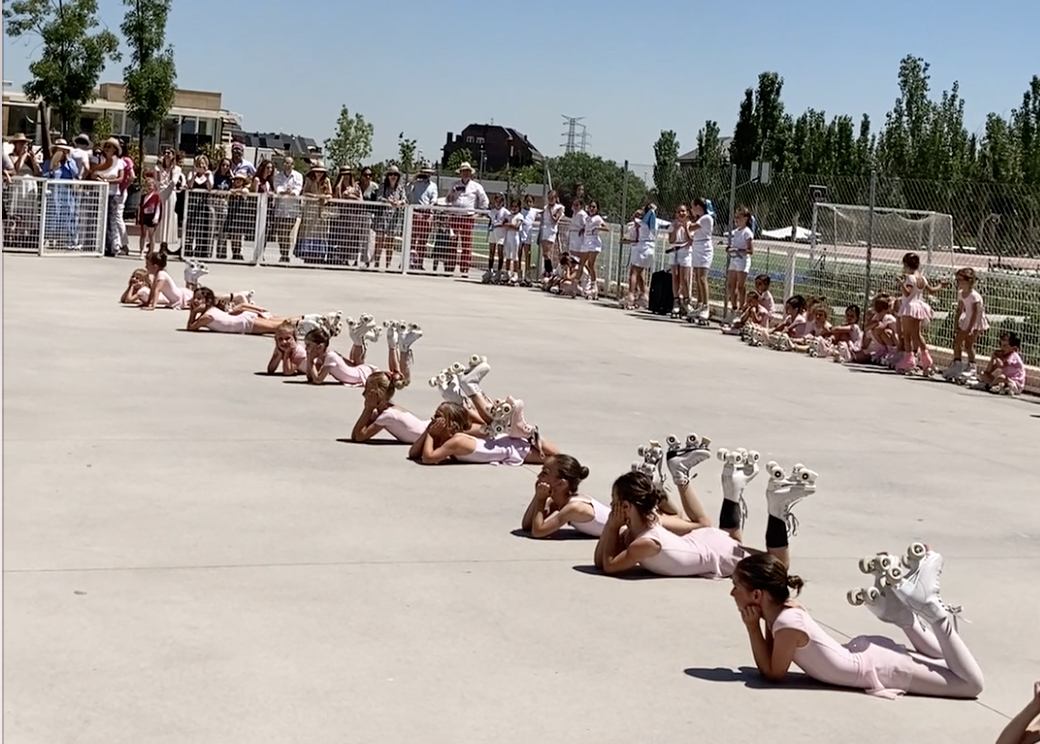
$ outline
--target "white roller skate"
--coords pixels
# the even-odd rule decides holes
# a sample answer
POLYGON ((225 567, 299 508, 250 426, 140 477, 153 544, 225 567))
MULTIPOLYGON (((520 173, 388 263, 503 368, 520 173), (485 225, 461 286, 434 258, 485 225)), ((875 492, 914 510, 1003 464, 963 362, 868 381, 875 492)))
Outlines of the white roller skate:
POLYGON ((678 488, 686 485, 696 474, 691 475, 690 471, 710 457, 710 439, 699 436, 695 433, 689 433, 684 442, 673 436, 667 437, 666 442, 667 450, 665 456, 665 462, 675 484, 678 488))
POLYGON ((724 463, 721 478, 724 499, 737 502, 740 507, 740 524, 741 530, 747 517, 747 506, 743 496, 748 483, 756 477, 760 470, 759 462, 760 456, 757 451, 740 448, 733 450, 722 448, 717 453, 718 459, 724 463))
MULTIPOLYGON (((480 384, 483 379, 490 371, 490 367, 485 356, 473 355, 470 359, 468 365, 464 370, 459 372, 459 383, 464 393, 467 397, 483 393, 480 384)), ((457 362, 456 365, 462 367, 457 362)))
POLYGON ((798 463, 793 467, 789 476, 785 475, 784 471, 774 460, 766 464, 771 478, 766 489, 767 509, 769 515, 784 520, 787 525, 789 535, 797 534, 798 521, 792 512, 794 505, 816 492, 815 482, 819 475, 798 463))
POLYGON ((709 325, 710 317, 710 307, 706 304, 699 307, 695 315, 694 322, 699 326, 705 326, 709 325))
MULTIPOLYGON (((894 585, 894 591, 909 608, 923 619, 931 623, 939 622, 952 615, 959 615, 961 608, 948 605, 940 597, 940 581, 944 560, 941 554, 925 548, 924 554, 919 557, 913 557, 909 562, 917 564, 898 580, 891 580, 889 585, 894 585)), ((908 550, 908 557, 915 551, 919 544, 914 544, 908 550)))
POLYGON ((375 324, 373 317, 368 314, 363 314, 356 321, 349 317, 347 323, 351 340, 356 345, 361 347, 367 351, 368 344, 378 341, 383 329, 375 324))
POLYGON ((320 328, 325 329, 322 320, 322 316, 318 314, 308 314, 303 316, 296 326, 296 335, 298 340, 303 340, 310 331, 320 328))
POLYGON ((786 352, 793 351, 794 347, 793 343, 790 337, 785 334, 777 334, 774 338, 774 344, 773 348, 778 351, 782 351, 786 352))
POLYGON ((383 322, 383 323, 388 349, 392 351, 399 349, 399 338, 397 326, 398 322, 394 320, 388 320, 383 322))
POLYGON ((186 285, 197 286, 200 279, 209 273, 209 269, 205 264, 193 259, 189 259, 184 269, 184 280, 186 285))
POLYGON ((398 347, 399 353, 404 354, 409 364, 413 361, 414 357, 412 350, 412 346, 423 336, 423 332, 418 324, 414 323, 402 323, 397 325, 398 347))
POLYGON ((490 268, 484 272, 481 278, 481 284, 491 284, 493 281, 493 272, 490 268))
POLYGON ((977 372, 976 365, 972 363, 965 363, 961 370, 953 380, 957 384, 966 385, 977 380, 977 372))
POLYGON ((492 439, 507 435, 511 429, 514 409, 512 404, 507 400, 505 401, 495 401, 491 407, 490 412, 492 421, 484 426, 484 432, 485 436, 492 439))
POLYGON ((524 404, 523 400, 514 398, 510 396, 505 401, 512 406, 512 413, 510 426, 508 435, 514 438, 524 439, 529 441, 536 446, 538 442, 538 427, 527 423, 524 414, 524 404))
POLYGON ((901 581, 903 573, 897 557, 886 553, 880 553, 873 556, 865 557, 858 562, 861 572, 874 575, 873 587, 848 590, 847 599, 853 606, 866 605, 869 610, 882 621, 906 628, 914 625, 914 612, 904 604, 894 591, 890 582, 901 581))
POLYGON ((443 399, 447 402, 463 406, 466 406, 466 400, 463 396, 460 390, 457 377, 453 374, 449 374, 445 372, 441 372, 429 380, 430 386, 440 391, 443 399))
POLYGON ((966 366, 962 360, 953 360, 942 373, 943 379, 948 382, 955 382, 962 372, 965 370, 966 366))
POLYGON ((664 485, 663 463, 664 459, 664 451, 659 442, 655 440, 649 440, 647 445, 641 446, 637 449, 637 453, 643 460, 632 463, 632 471, 640 472, 650 477, 654 484, 663 489, 664 485))
POLYGON ((255 294, 254 290, 242 291, 231 293, 232 304, 236 305, 245 304, 252 304, 255 294))

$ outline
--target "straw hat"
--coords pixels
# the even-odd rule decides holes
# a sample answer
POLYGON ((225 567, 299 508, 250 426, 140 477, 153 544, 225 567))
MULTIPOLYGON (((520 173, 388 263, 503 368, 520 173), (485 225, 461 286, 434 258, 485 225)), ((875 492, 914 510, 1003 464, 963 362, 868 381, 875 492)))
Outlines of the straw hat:
POLYGON ((31 140, 23 133, 19 133, 8 139, 9 143, 31 142, 31 140))
POLYGON ((323 172, 327 173, 327 169, 319 162, 315 162, 309 167, 308 173, 316 172, 323 172))
POLYGON ((462 163, 459 167, 457 171, 460 175, 464 171, 468 171, 472 173, 474 172, 474 169, 470 163, 467 161, 462 163))
POLYGON ((122 144, 119 139, 114 137, 110 137, 101 144, 101 148, 104 149, 104 147, 111 145, 116 149, 116 155, 121 157, 122 153, 122 144))
POLYGON ((385 175, 395 174, 399 176, 401 172, 396 165, 391 165, 385 170, 385 175))
POLYGON ((419 172, 420 174, 429 175, 434 175, 436 171, 433 169, 429 163, 425 163, 420 169, 419 172))
POLYGON ((58 139, 54 141, 52 145, 52 149, 70 151, 71 149, 66 140, 62 138, 58 138, 58 139))
POLYGON ((252 177, 248 172, 244 171, 240 171, 232 174, 232 181, 239 180, 239 179, 249 181, 252 177))

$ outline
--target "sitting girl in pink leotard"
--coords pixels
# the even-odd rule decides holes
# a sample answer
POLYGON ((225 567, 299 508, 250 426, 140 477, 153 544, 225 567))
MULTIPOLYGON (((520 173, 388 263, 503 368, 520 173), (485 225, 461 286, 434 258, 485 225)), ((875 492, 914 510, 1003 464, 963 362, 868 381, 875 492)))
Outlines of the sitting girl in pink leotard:
POLYGON ((430 466, 449 462, 504 465, 543 464, 546 458, 559 454, 555 445, 543 437, 539 438, 539 446, 535 447, 527 440, 506 436, 490 439, 467 433, 473 425, 470 413, 460 405, 452 403, 444 403, 439 406, 426 430, 410 450, 409 458, 430 466))
POLYGON ((844 324, 839 326, 830 326, 815 338, 813 350, 819 358, 831 357, 838 361, 851 361, 854 354, 860 351, 863 345, 863 331, 860 325, 860 308, 856 305, 851 305, 845 308, 844 324))
POLYGON ((772 555, 755 555, 742 559, 734 571, 732 595, 746 626, 755 662, 762 675, 770 681, 782 681, 793 663, 815 680, 835 686, 857 688, 878 696, 893 697, 903 694, 968 699, 977 697, 983 688, 983 674, 955 628, 954 611, 939 597, 939 578, 943 562, 941 555, 921 547, 921 551, 909 560, 909 569, 903 579, 879 579, 871 589, 861 590, 849 601, 864 603, 882 621, 900 626, 910 641, 915 653, 885 637, 857 637, 842 645, 827 634, 800 605, 791 601, 791 589, 797 594, 803 586, 802 578, 788 574, 788 567, 772 555))
MULTIPOLYGON (((725 464, 722 475, 723 497, 718 529, 714 528, 691 483, 690 471, 710 456, 708 441, 691 434, 682 446, 673 439, 666 457, 666 464, 677 487, 685 515, 673 516, 663 513, 660 507, 668 496, 647 472, 636 469, 619 477, 614 483, 611 513, 594 553, 595 565, 609 574, 623 573, 637 566, 662 576, 695 576, 718 578, 730 576, 740 560, 750 552, 742 546, 742 529, 745 509, 742 492, 759 471, 757 453, 740 450, 733 452, 719 450, 725 464)), ((796 465, 789 478, 775 462, 770 464, 770 482, 767 488, 767 508, 769 516, 766 533, 766 550, 786 564, 790 562, 789 537, 796 524, 791 511, 794 504, 815 492, 815 473, 796 465)))
POLYGON ((291 319, 271 316, 262 308, 248 304, 235 305, 228 311, 221 310, 217 305, 216 295, 208 287, 200 287, 194 292, 186 330, 193 331, 207 330, 213 332, 258 335, 274 334, 280 326, 288 320, 295 324, 303 317, 301 316, 291 319))
POLYGON ((865 363, 887 364, 898 351, 898 320, 892 310, 892 300, 889 295, 882 293, 873 300, 871 313, 864 327, 863 345, 859 351, 853 353, 850 361, 865 363))
POLYGON ((580 533, 598 538, 602 533, 610 514, 610 508, 596 500, 578 493, 579 484, 588 477, 590 471, 570 455, 560 454, 546 459, 536 479, 535 493, 522 519, 522 528, 535 538, 546 538, 569 526, 580 533))
POLYGON ((805 298, 801 295, 794 295, 785 302, 784 318, 771 330, 763 327, 756 327, 753 332, 754 339, 757 345, 768 345, 774 348, 788 350, 792 348, 791 339, 800 339, 807 335, 807 304, 805 298))

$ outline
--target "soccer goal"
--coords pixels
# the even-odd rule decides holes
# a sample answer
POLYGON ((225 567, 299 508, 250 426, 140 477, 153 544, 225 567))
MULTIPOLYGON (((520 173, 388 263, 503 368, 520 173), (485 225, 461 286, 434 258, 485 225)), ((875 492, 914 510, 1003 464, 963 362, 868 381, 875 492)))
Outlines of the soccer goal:
POLYGON ((880 264, 900 264, 904 253, 915 252, 920 255, 923 267, 944 266, 952 263, 953 219, 951 215, 937 212, 881 207, 875 207, 872 214, 869 206, 822 203, 815 204, 813 218, 816 253, 833 259, 865 263, 869 246, 872 260, 880 264))

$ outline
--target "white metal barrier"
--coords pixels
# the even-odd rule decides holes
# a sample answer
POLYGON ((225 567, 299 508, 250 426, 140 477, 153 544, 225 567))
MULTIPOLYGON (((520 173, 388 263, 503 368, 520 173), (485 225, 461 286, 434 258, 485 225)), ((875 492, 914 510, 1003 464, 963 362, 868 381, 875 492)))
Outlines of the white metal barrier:
POLYGON ((3 185, 3 251, 43 255, 103 255, 109 208, 109 184, 100 182, 29 177, 16 177, 3 185))

